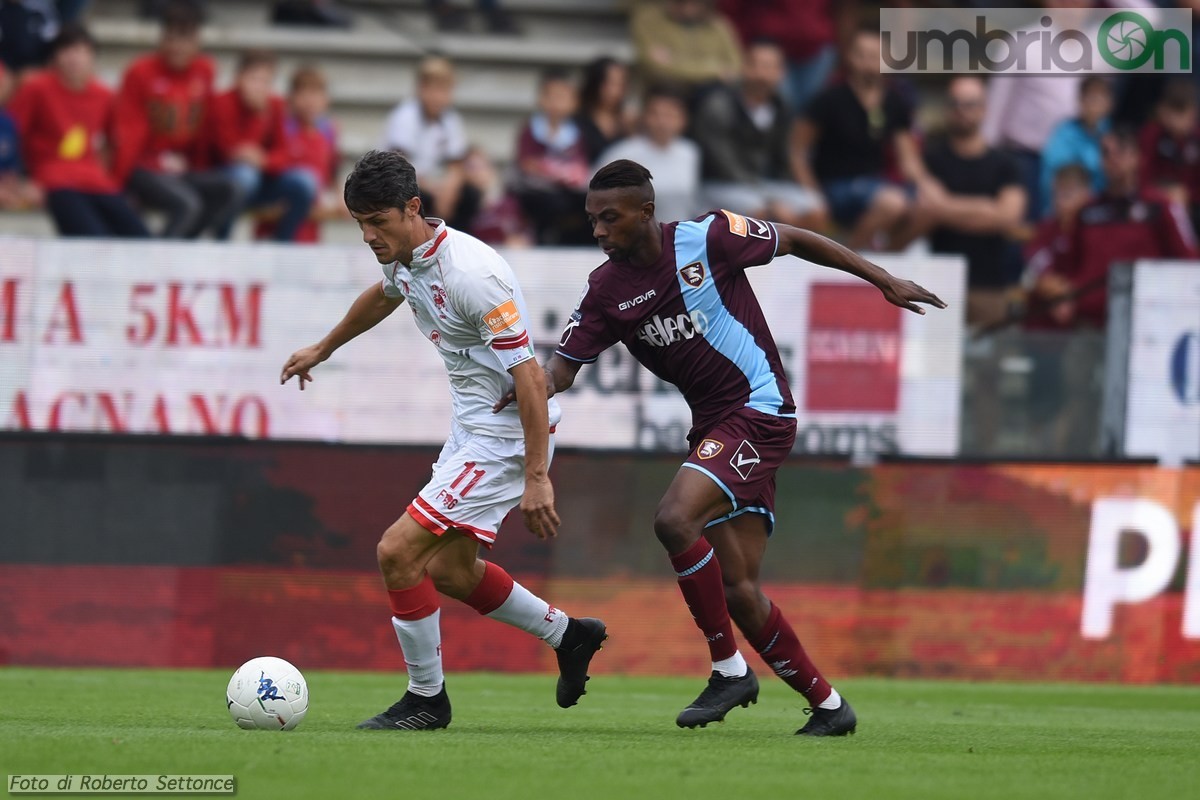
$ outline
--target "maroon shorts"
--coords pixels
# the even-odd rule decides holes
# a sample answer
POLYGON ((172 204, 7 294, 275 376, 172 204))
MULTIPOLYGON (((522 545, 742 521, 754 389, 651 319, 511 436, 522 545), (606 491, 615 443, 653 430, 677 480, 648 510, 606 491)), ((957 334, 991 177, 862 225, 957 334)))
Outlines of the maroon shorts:
POLYGON ((732 504, 731 512, 709 522, 707 528, 748 512, 766 515, 769 534, 773 529, 777 470, 790 455, 796 434, 796 419, 789 417, 777 417, 746 408, 742 408, 730 414, 708 430, 694 433, 688 440, 692 450, 682 466, 696 470, 708 476, 725 492, 732 504))

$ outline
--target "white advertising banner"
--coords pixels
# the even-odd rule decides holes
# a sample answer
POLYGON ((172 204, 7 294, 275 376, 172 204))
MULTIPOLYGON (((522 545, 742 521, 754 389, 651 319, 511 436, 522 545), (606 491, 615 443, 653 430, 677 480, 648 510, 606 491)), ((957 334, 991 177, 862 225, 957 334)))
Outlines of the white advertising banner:
MULTIPOLYGON (((0 420, 5 430, 231 435, 369 443, 441 444, 448 430, 449 398, 441 360, 401 309, 376 329, 352 342, 315 370, 306 391, 279 385, 279 372, 289 353, 324 336, 362 289, 382 278, 379 268, 365 247, 254 244, 36 240, 0 239, 0 420)), ((891 307, 874 288, 843 274, 785 257, 750 274, 782 353, 799 411, 798 452, 952 456, 958 448, 964 264, 959 258, 879 256, 879 264, 932 289, 951 305, 922 317, 891 307)), ((582 370, 574 388, 560 398, 565 416, 558 434, 559 445, 608 449, 682 449, 691 418, 680 396, 644 370, 619 345, 582 370)), ((590 248, 505 251, 523 285, 540 358, 549 356, 590 272, 603 258, 590 248)))
POLYGON ((1145 262, 1134 265, 1133 293, 1125 426, 1125 455, 1133 457, 1152 457, 1173 465, 1200 458, 1200 262, 1145 262))

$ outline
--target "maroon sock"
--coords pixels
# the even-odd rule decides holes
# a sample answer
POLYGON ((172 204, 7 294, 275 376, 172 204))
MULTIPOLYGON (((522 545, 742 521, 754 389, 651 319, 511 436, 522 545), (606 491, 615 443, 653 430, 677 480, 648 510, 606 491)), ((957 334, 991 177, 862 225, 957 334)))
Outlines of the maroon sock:
POLYGON ((725 597, 720 565, 711 545, 702 535, 694 545, 682 553, 671 557, 671 563, 676 572, 680 589, 698 627, 707 638, 712 660, 719 661, 733 656, 737 651, 725 597))
POLYGON ((813 707, 829 698, 832 688, 809 658, 789 623, 784 618, 778 606, 772 603, 768 618, 761 632, 751 643, 763 659, 783 681, 805 697, 813 707))

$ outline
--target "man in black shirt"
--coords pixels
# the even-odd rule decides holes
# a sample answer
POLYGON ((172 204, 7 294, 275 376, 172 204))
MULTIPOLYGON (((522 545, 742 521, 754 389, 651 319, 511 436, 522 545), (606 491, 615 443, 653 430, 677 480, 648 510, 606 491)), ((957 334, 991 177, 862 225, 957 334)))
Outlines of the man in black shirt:
POLYGON ((945 137, 928 143, 923 154, 928 176, 917 181, 917 199, 911 215, 912 237, 928 234, 933 253, 963 254, 968 262, 968 324, 985 325, 1005 318, 1009 291, 1018 283, 1020 265, 1010 238, 1022 221, 1027 200, 1018 165, 1009 155, 988 146, 981 132, 986 100, 985 85, 979 78, 966 76, 953 79, 948 86, 945 137))
POLYGON ((906 217, 911 200, 907 189, 888 179, 888 149, 892 151, 902 179, 911 182, 923 178, 924 170, 912 131, 912 104, 879 72, 880 40, 878 30, 862 29, 855 36, 846 52, 846 80, 821 92, 809 106, 796 128, 795 144, 798 178, 803 185, 823 191, 833 219, 848 231, 846 243, 850 249, 893 248, 893 238, 906 217))

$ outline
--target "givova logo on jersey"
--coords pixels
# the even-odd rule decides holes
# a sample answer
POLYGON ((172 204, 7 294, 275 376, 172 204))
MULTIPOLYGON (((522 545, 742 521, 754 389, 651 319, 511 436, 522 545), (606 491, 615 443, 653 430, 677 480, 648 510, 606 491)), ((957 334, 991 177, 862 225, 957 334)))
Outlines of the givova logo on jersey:
POLYGON ((702 311, 694 310, 693 311, 665 317, 657 314, 645 321, 637 332, 638 339, 653 347, 664 347, 682 341, 690 340, 698 335, 703 336, 709 329, 707 317, 702 311))

